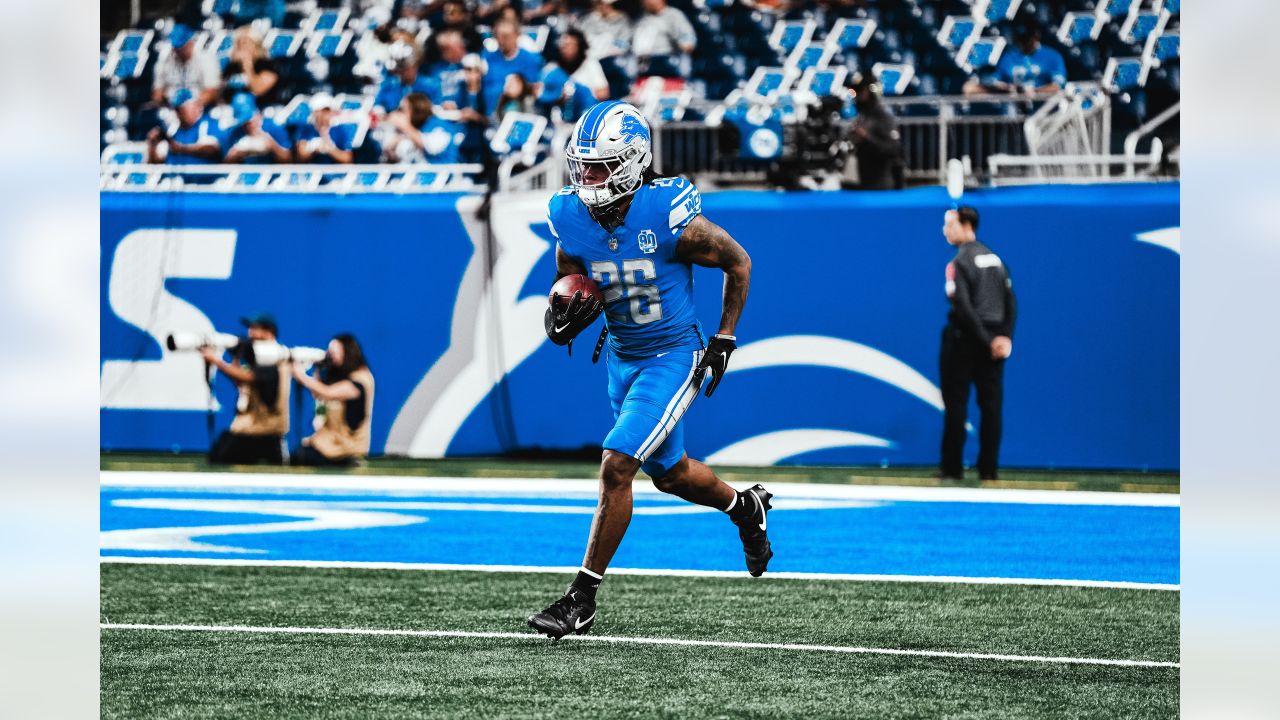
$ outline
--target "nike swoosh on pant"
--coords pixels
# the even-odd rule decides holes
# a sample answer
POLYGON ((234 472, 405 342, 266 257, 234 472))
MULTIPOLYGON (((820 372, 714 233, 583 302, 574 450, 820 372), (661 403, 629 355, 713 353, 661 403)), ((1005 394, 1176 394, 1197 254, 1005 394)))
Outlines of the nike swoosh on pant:
POLYGON ((593 613, 592 615, 584 620, 575 620, 575 630, 580 629, 588 623, 592 621, 596 613, 593 613))

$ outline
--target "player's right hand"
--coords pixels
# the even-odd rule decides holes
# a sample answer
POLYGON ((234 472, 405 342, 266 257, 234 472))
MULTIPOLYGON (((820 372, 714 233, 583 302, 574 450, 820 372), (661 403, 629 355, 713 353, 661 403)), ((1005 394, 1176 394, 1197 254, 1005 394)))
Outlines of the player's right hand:
POLYGON ((603 310, 603 304, 596 298, 583 295, 582 291, 577 291, 566 305, 559 311, 549 306, 544 316, 544 327, 549 338, 557 345, 567 345, 584 329, 592 323, 603 310))

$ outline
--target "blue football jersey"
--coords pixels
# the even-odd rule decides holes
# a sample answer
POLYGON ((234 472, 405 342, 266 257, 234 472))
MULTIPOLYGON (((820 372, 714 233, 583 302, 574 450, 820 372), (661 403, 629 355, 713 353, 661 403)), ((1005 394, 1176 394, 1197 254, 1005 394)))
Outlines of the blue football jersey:
POLYGON ((548 225, 562 250, 582 264, 604 293, 611 351, 625 360, 650 357, 679 348, 699 347, 703 337, 694 312, 692 266, 674 257, 677 243, 686 226, 701 212, 701 196, 695 187, 684 178, 662 178, 643 185, 636 191, 623 224, 610 233, 592 218, 572 187, 561 189, 548 203, 548 225))

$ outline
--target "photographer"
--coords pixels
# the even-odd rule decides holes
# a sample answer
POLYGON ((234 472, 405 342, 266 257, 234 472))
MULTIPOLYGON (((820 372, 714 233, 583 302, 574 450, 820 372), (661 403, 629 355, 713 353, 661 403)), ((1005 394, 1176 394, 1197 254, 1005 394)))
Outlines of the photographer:
MULTIPOLYGON (((262 460, 270 464, 284 465, 288 457, 284 438, 289 428, 288 404, 289 380, 285 361, 274 365, 257 365, 252 363, 252 352, 248 342, 238 346, 232 363, 223 360, 223 350, 207 347, 202 348, 201 353, 207 363, 211 364, 233 381, 239 389, 236 415, 229 429, 221 435, 211 448, 209 460, 211 464, 252 464, 262 460)), ((248 337, 251 342, 276 341, 278 325, 270 315, 260 314, 241 321, 248 329, 248 337)))
POLYGON ((856 77, 852 87, 857 111, 857 116, 851 130, 859 177, 859 188, 870 190, 900 189, 902 185, 900 178, 902 172, 901 145, 897 121, 882 104, 880 97, 881 88, 877 79, 872 73, 856 77))
POLYGON ((358 341, 348 332, 336 336, 329 343, 325 360, 316 367, 315 377, 307 375, 303 364, 293 363, 293 377, 314 395, 316 405, 315 433, 305 439, 293 459, 294 465, 351 466, 369 453, 370 444, 374 381, 358 341))

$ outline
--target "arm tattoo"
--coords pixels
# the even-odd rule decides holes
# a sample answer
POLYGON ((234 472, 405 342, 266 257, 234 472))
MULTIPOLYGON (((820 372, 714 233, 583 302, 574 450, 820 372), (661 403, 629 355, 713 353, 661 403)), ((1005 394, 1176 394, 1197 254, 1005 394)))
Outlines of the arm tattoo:
POLYGON ((733 335, 744 306, 750 285, 751 261, 746 251, 721 227, 699 215, 687 226, 677 244, 676 255, 678 259, 705 267, 720 268, 725 274, 722 311, 719 333, 733 335))

